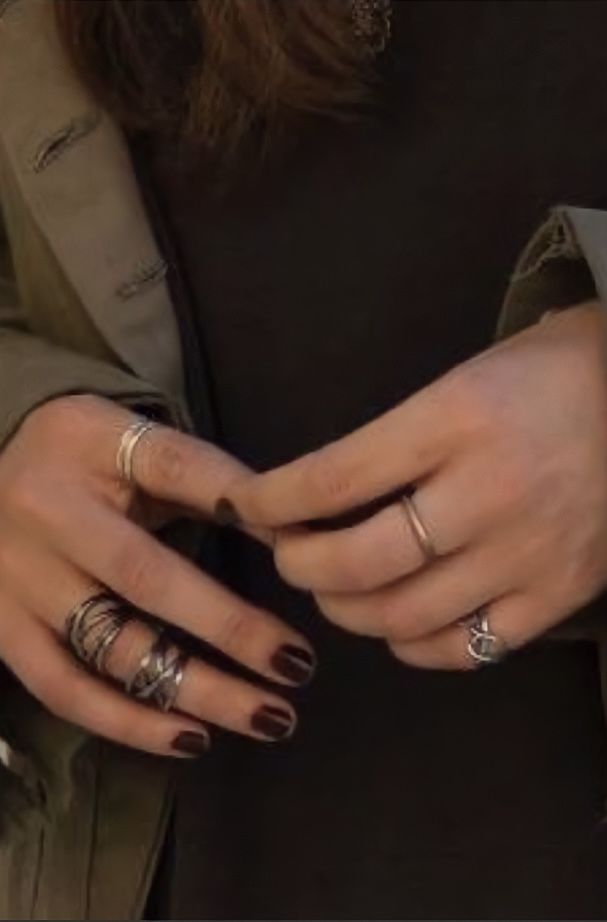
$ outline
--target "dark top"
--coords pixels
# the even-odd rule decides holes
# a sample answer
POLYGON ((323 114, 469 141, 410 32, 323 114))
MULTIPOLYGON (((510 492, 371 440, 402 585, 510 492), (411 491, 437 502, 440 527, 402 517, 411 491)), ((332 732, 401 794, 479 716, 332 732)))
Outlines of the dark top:
MULTIPOLYGON (((412 2, 395 4, 394 38, 384 61, 386 107, 373 118, 349 126, 322 120, 302 126, 294 147, 219 193, 201 162, 176 168, 175 149, 158 139, 148 165, 182 275, 177 300, 200 430, 257 469, 268 469, 356 428, 491 342, 499 305, 516 255, 547 208, 558 201, 604 207, 607 197, 607 3, 412 2)), ((291 743, 271 746, 219 734, 213 755, 181 770, 173 826, 157 880, 155 913, 172 918, 607 918, 600 828, 607 777, 605 737, 595 650, 588 644, 537 643, 499 666, 470 675, 417 671, 398 664, 380 643, 354 637, 325 624, 306 595, 289 590, 277 579, 269 553, 242 536, 220 533, 218 571, 231 586, 303 629, 316 645, 321 667, 312 688, 297 695, 302 725, 291 743)))

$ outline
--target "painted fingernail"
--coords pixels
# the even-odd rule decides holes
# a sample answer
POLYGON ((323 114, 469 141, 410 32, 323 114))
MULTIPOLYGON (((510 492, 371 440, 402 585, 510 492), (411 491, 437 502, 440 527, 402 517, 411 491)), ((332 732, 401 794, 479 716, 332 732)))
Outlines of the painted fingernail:
POLYGON ((183 731, 173 740, 173 749, 179 752, 194 756, 198 756, 208 753, 210 746, 210 739, 206 735, 191 731, 183 731))
POLYGON ((272 740, 278 741, 287 737, 291 734, 294 728, 294 721, 292 716, 289 712, 278 707, 268 706, 263 706, 254 713, 251 720, 251 727, 257 732, 262 734, 272 740))
POLYGON ((228 498, 222 497, 216 503, 214 511, 214 519, 217 524, 227 526, 240 524, 242 520, 234 504, 228 498))
POLYGON ((288 680, 298 684, 303 684, 311 680, 316 666, 316 660, 313 654, 306 649, 290 644, 285 644, 276 650, 271 659, 271 666, 277 673, 288 680))

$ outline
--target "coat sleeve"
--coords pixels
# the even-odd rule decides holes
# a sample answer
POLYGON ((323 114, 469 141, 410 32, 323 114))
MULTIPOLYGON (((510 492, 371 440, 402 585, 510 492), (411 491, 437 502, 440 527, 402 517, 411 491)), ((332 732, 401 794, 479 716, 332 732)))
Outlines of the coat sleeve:
POLYGON ((497 328, 497 338, 504 338, 538 321, 546 311, 570 306, 598 298, 607 310, 607 211, 573 207, 562 205, 553 209, 523 251, 514 269, 504 300, 497 328))
MULTIPOLYGON (((586 209, 562 205, 552 209, 544 222, 533 235, 521 255, 513 271, 499 318, 496 333, 496 338, 505 338, 539 321, 547 311, 566 308, 592 300, 598 300, 607 311, 607 210, 586 209)), ((573 640, 592 640, 598 644, 604 702, 607 710, 607 592, 603 594, 562 624, 553 629, 550 634, 554 639, 573 640)))
POLYGON ((135 377, 113 364, 74 352, 47 341, 29 331, 20 303, 12 267, 9 241, 4 229, 0 211, 0 449, 15 432, 28 413, 45 402, 66 395, 87 393, 106 397, 137 408, 173 425, 182 425, 181 412, 177 402, 162 394, 150 384, 135 377))
MULTIPOLYGON (((66 395, 88 393, 115 400, 175 426, 184 427, 182 412, 177 403, 151 386, 113 365, 60 347, 31 332, 22 309, 13 270, 9 241, 3 225, 0 201, 0 451, 32 410, 50 400, 66 395)), ((81 732, 46 714, 11 675, 0 659, 0 842, 26 822, 32 811, 42 811, 41 787, 59 786, 63 790, 68 788, 69 760, 85 738, 81 732), (12 771, 4 765, 8 757, 12 771)))

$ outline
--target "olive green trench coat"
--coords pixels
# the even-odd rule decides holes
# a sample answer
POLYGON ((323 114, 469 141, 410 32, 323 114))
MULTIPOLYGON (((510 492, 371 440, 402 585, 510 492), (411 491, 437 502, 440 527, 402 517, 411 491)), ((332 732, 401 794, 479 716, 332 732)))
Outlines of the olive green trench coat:
MULTIPOLYGON (((49 0, 0 0, 0 449, 31 409, 56 396, 92 392, 129 405, 153 405, 172 425, 189 428, 178 333, 165 276, 166 265, 151 232, 123 136, 108 114, 99 110, 69 69, 54 30, 49 0)), ((171 807, 171 763, 98 741, 47 713, 3 669, 0 681, 0 739, 8 767, 0 777, 0 916, 5 919, 140 919, 171 807)), ((513 273, 497 335, 506 335, 537 320, 547 308, 570 304, 594 294, 607 297, 607 212, 558 206, 535 235, 513 273)), ((607 670, 600 618, 593 628, 607 670)))

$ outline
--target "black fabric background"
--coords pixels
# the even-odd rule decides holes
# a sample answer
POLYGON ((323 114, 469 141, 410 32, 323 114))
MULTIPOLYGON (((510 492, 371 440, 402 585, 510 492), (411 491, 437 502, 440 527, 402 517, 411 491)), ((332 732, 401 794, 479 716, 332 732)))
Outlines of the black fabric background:
MULTIPOLYGON (((190 398, 199 410, 200 430, 258 469, 267 469, 346 433, 394 404, 490 342, 509 271, 525 241, 548 207, 560 201, 601 207, 607 201, 607 5, 601 3, 395 2, 394 38, 384 62, 386 105, 376 117, 348 127, 324 121, 302 125, 296 144, 264 169, 250 167, 226 192, 211 182, 205 163, 180 160, 169 142, 153 139, 146 162, 181 272, 180 311, 190 307, 185 335, 191 365, 198 369, 190 398)), ((473 675, 415 672, 392 660, 381 645, 339 632, 321 620, 309 598, 280 584, 267 553, 237 534, 221 533, 214 570, 235 589, 304 629, 317 645, 321 668, 312 689, 300 694, 301 729, 289 744, 265 746, 219 734, 212 756, 180 769, 177 805, 150 912, 166 918, 606 918, 605 860, 601 821, 607 776, 605 737, 595 650, 590 645, 538 643, 498 667, 473 675)))

